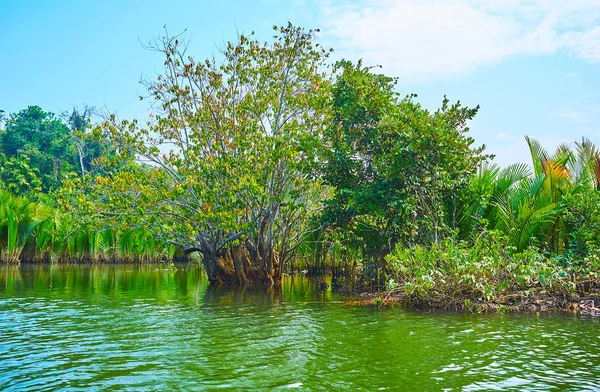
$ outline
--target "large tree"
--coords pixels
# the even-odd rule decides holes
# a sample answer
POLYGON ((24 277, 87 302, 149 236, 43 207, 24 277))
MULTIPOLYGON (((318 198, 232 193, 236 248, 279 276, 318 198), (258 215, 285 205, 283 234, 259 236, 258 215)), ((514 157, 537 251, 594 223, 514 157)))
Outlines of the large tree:
POLYGON ((146 225, 166 240, 181 247, 185 254, 200 252, 210 282, 237 282, 262 281, 271 284, 280 280, 282 264, 291 257, 310 229, 309 218, 319 211, 323 189, 313 174, 327 110, 329 83, 323 64, 329 53, 316 42, 315 32, 290 25, 276 28, 272 42, 261 43, 250 36, 241 35, 236 43, 228 42, 222 52, 222 62, 214 58, 198 62, 184 52, 187 46, 181 36, 165 37, 152 45, 165 56, 165 71, 146 83, 154 110, 144 128, 136 122, 119 121, 113 116, 101 129, 111 133, 121 153, 134 153, 145 166, 138 165, 113 176, 97 178, 95 203, 107 202, 101 214, 106 218, 146 225))
POLYGON ((327 223, 340 227, 354 244, 362 249, 363 256, 383 268, 385 264, 385 257, 397 244, 405 245, 438 243, 457 227, 457 208, 461 193, 467 188, 471 175, 485 157, 481 148, 472 148, 473 139, 467 136, 467 123, 477 112, 478 108, 466 108, 457 103, 451 106, 445 98, 440 109, 430 112, 414 101, 414 96, 400 98, 396 92, 396 79, 373 73, 372 68, 342 60, 338 65, 339 74, 333 87, 332 112, 326 134, 331 143, 323 170, 325 181, 336 189, 334 197, 330 200, 324 217, 327 223))

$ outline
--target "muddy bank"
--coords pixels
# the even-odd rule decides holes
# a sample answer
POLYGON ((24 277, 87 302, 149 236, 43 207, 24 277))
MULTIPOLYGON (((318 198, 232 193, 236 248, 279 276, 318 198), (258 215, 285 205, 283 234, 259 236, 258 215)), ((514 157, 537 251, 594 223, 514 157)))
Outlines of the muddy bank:
POLYGON ((562 295, 556 294, 525 295, 519 294, 510 294, 500 298, 496 301, 475 300, 465 297, 453 297, 439 296, 426 299, 413 297, 397 291, 387 292, 365 292, 354 295, 347 293, 353 298, 344 303, 349 306, 371 306, 386 307, 397 306, 416 309, 480 312, 528 312, 551 311, 564 311, 575 312, 583 315, 600 316, 600 289, 593 292, 566 294, 562 295))

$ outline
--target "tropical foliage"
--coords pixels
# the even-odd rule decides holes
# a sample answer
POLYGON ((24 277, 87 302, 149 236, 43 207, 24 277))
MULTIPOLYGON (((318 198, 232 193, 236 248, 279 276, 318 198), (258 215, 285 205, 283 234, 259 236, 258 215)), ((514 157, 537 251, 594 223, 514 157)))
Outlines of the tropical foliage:
MULTIPOLYGON (((328 52, 314 42, 316 32, 288 25, 277 29, 274 42, 263 44, 242 34, 237 43, 229 42, 224 50, 222 64, 213 59, 200 62, 184 57, 182 37, 166 37, 155 45, 165 56, 165 72, 146 84, 157 109, 143 129, 134 122, 111 120, 101 125, 118 143, 119 152, 138 156, 149 165, 145 167, 133 166, 113 176, 99 177, 95 188, 98 195, 94 202, 106 200, 102 215, 119 214, 122 221, 136 220, 168 242, 183 248, 185 253, 200 252, 210 280, 215 282, 280 281, 282 268, 312 229, 310 218, 318 212, 325 191, 313 174, 323 130, 329 82, 322 69, 328 52)), ((77 210, 84 210, 89 200, 80 200, 77 210)))
POLYGON ((25 197, 15 196, 9 192, 3 190, 0 194, 0 261, 8 263, 17 263, 24 259, 28 261, 95 262, 154 262, 167 260, 172 256, 174 249, 157 240, 151 233, 140 228, 131 228, 127 230, 106 229, 96 230, 84 227, 71 219, 71 216, 62 214, 46 201, 33 201, 25 197))
POLYGON ((164 56, 164 70, 145 84, 153 110, 145 122, 121 120, 114 114, 91 126, 92 109, 74 110, 59 117, 36 106, 0 118, 5 127, 0 132, 0 258, 6 262, 56 260, 79 262, 139 261, 145 262, 187 257, 197 251, 211 283, 277 283, 285 271, 307 269, 311 275, 333 270, 335 282, 402 291, 410 300, 450 298, 454 301, 472 297, 495 302, 512 293, 571 292, 581 289, 580 280, 598 284, 600 237, 600 152, 588 138, 571 145, 560 145, 552 155, 535 139, 526 138, 532 161, 498 168, 469 135, 469 124, 479 110, 443 99, 438 110, 430 111, 419 104, 415 95, 399 96, 396 80, 358 62, 327 63, 330 51, 318 44, 318 31, 287 25, 275 29, 274 39, 261 43, 251 33, 226 44, 220 56, 198 61, 185 53, 189 43, 183 35, 162 37, 150 46, 164 56))
POLYGON ((346 61, 339 63, 340 73, 332 90, 332 113, 325 138, 331 146, 326 155, 327 164, 322 168, 324 178, 335 190, 335 196, 328 201, 324 219, 339 228, 343 234, 359 248, 366 259, 375 259, 383 269, 386 257, 396 245, 409 246, 416 244, 438 244, 456 229, 458 201, 467 188, 471 175, 485 157, 482 153, 483 148, 470 148, 474 140, 466 136, 468 120, 473 118, 479 108, 470 109, 458 103, 452 105, 444 98, 441 108, 432 113, 420 106, 412 96, 401 99, 394 93, 396 80, 383 75, 374 74, 360 63, 355 65, 346 61))
POLYGON ((535 247, 530 247, 522 252, 516 252, 506 239, 497 232, 484 232, 473 242, 445 240, 440 244, 427 248, 419 245, 409 248, 398 248, 388 257, 390 274, 388 289, 399 294, 408 302, 414 305, 442 306, 448 308, 467 308, 475 311, 478 306, 511 307, 517 306, 531 298, 538 300, 556 293, 561 293, 560 304, 550 301, 549 307, 570 307, 569 297, 578 292, 585 292, 589 282, 597 281, 600 268, 600 257, 596 254, 586 256, 579 265, 566 265, 555 259, 549 259, 535 247))

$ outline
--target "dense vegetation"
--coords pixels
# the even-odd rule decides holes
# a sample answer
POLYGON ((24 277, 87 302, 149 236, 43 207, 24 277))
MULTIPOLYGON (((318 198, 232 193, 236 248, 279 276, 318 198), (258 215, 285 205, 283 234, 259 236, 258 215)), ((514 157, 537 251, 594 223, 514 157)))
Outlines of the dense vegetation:
POLYGON ((210 281, 245 284, 252 282, 278 283, 283 272, 303 267, 316 275, 332 269, 337 286, 386 289, 415 303, 470 304, 478 302, 509 303, 514 296, 587 293, 598 287, 600 232, 600 153, 587 138, 550 154, 535 140, 528 138, 532 161, 500 168, 490 163, 492 158, 468 136, 468 123, 479 111, 445 99, 435 112, 425 110, 412 94, 403 98, 397 92, 396 80, 358 62, 328 63, 329 51, 317 43, 317 32, 290 25, 275 29, 274 39, 264 44, 246 35, 226 44, 221 57, 200 61, 186 55, 184 37, 164 37, 153 46, 164 54, 164 72, 146 83, 153 111, 146 122, 121 120, 112 115, 90 127, 88 108, 58 117, 34 106, 5 118, 0 133, 0 200, 0 259, 5 262, 48 260, 65 261, 158 261, 198 253, 210 281))
MULTIPOLYGON (((100 221, 93 225, 87 220, 78 219, 76 215, 65 213, 65 208, 58 208, 65 186, 74 178, 89 180, 94 176, 109 173, 101 162, 114 161, 115 151, 111 144, 101 138, 94 139, 88 130, 88 117, 92 109, 76 110, 60 118, 33 105, 5 119, 4 129, 0 129, 0 233, 0 261, 17 264, 20 260, 77 262, 90 261, 152 261, 167 260, 172 249, 159 242, 146 230, 139 226, 125 229, 119 227, 102 225, 100 221)), ((87 197, 80 192, 81 199, 87 197)))

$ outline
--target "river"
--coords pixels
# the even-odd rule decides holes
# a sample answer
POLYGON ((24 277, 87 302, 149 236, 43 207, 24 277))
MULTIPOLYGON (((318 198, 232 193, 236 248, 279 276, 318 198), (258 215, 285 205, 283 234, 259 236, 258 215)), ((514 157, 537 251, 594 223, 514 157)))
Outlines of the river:
POLYGON ((510 390, 600 390, 600 319, 561 313, 519 314, 482 314, 412 311, 395 308, 382 309, 350 305, 342 298, 302 277, 286 277, 281 292, 259 288, 240 289, 210 286, 202 272, 195 267, 177 271, 158 265, 36 265, 23 265, 19 267, 0 266, 0 390, 82 390, 280 390, 284 389, 364 391, 386 390, 453 391, 510 390))

